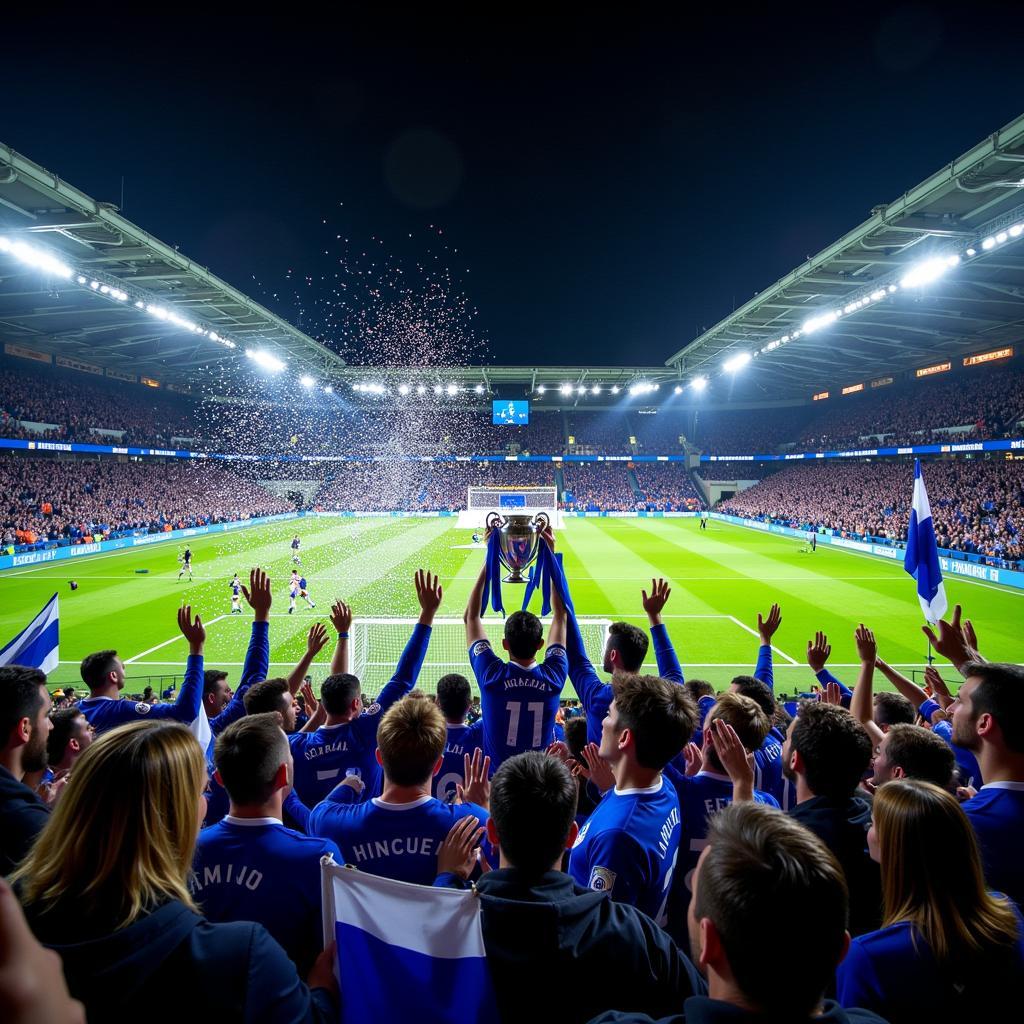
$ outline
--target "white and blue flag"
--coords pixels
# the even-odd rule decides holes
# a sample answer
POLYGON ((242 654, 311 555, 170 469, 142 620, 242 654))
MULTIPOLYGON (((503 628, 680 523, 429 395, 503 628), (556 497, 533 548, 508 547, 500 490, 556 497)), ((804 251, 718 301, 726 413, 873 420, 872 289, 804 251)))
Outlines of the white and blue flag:
POLYGON ((58 595, 54 594, 44 607, 28 625, 0 650, 0 666, 11 665, 20 665, 39 669, 45 673, 50 673, 59 666, 59 624, 58 595))
POLYGON ((480 901, 475 892, 405 883, 340 866, 328 856, 321 861, 325 942, 336 941, 343 1024, 363 1024, 367 1021, 415 1021, 419 1024, 491 1024, 499 1019, 485 954, 480 915, 480 901))
POLYGON ((926 619, 932 623, 938 622, 947 610, 948 604, 943 583, 937 545, 930 506, 921 470, 920 461, 916 459, 913 497, 904 564, 905 571, 915 578, 919 600, 926 619))

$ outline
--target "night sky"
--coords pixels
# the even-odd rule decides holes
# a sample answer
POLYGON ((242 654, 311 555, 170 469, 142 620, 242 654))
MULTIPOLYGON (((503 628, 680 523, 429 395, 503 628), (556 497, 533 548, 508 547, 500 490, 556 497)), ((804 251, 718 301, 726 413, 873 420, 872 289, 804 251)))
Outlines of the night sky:
POLYGON ((375 357, 354 325, 378 319, 370 278, 380 271, 436 290, 423 315, 458 328, 458 360, 521 364, 658 364, 749 297, 1023 111, 1022 6, 820 5, 801 11, 768 4, 764 15, 701 16, 612 18, 529 16, 519 7, 496 8, 477 20, 392 14, 375 22, 353 20, 339 7, 333 24, 312 15, 286 19, 204 17, 183 9, 159 19, 112 17, 97 8, 92 19, 22 20, 7 13, 0 73, 0 139, 98 199, 119 203, 124 175, 124 215, 314 335, 324 335, 354 363, 375 357), (335 299, 340 259, 349 280, 362 269, 363 285, 344 314, 328 325, 326 302, 335 299))

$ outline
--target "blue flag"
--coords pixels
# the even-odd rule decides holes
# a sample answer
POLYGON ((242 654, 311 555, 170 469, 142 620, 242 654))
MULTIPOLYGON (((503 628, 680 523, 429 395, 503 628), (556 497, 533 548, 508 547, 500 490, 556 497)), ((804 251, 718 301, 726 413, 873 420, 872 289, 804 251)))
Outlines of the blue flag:
POLYGON ((926 619, 932 623, 938 622, 947 610, 948 604, 943 583, 931 511, 919 460, 915 459, 915 473, 912 508, 908 529, 907 545, 904 562, 905 571, 915 578, 919 600, 926 619))
POLYGON ((415 1021, 419 1024, 497 1024, 499 1017, 486 959, 480 917, 480 899, 474 892, 410 884, 346 868, 325 857, 321 862, 325 942, 337 941, 337 971, 341 988, 342 1024, 364 1024, 368 1021, 415 1021))
POLYGON ((45 673, 49 673, 56 669, 59 663, 59 641, 58 596, 54 594, 37 616, 0 651, 0 666, 11 665, 20 665, 39 669, 45 673))

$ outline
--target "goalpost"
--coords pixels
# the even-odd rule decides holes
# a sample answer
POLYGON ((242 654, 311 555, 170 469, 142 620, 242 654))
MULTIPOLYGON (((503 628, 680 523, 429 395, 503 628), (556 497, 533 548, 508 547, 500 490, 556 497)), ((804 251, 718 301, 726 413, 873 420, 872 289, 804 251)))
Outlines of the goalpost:
POLYGON ((559 512, 557 487, 552 485, 521 487, 471 486, 467 487, 467 507, 459 513, 458 527, 463 528, 481 529, 485 526, 487 515, 492 512, 504 515, 522 514, 531 516, 543 511, 556 529, 561 528, 563 524, 561 512, 559 512))
MULTIPOLYGON (((391 677, 417 620, 413 618, 357 618, 353 624, 351 641, 352 671, 360 679, 364 693, 376 698, 391 677)), ((475 695, 479 693, 469 661, 465 639, 465 626, 461 618, 436 618, 433 624, 430 642, 416 688, 427 693, 435 693, 438 680, 448 673, 458 673, 468 677, 475 695)), ((601 665, 610 619, 580 618, 579 623, 587 655, 595 665, 601 665)), ((499 617, 488 617, 483 620, 487 636, 499 657, 504 655, 501 645, 504 623, 499 617)), ((506 587, 503 592, 520 593, 520 588, 506 587)), ((566 685, 566 696, 572 695, 571 683, 566 685)))

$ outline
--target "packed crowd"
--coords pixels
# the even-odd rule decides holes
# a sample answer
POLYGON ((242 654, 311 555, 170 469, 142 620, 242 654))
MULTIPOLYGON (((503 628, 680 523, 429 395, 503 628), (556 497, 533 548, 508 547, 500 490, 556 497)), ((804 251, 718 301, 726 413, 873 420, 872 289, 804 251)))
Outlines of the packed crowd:
POLYGON ((689 510, 693 511, 704 507, 703 499, 689 472, 683 463, 636 463, 635 472, 645 507, 649 509, 669 511, 689 510))
POLYGON ((620 412, 612 410, 602 411, 582 411, 576 410, 568 414, 568 436, 575 439, 569 449, 584 454, 628 454, 631 450, 629 443, 631 426, 628 416, 620 412))
POLYGON ((227 469, 204 462, 172 463, 61 461, 49 459, 0 458, 0 535, 4 547, 55 542, 83 543, 127 532, 153 533, 291 511, 293 506, 227 469))
POLYGON ((1024 861, 1024 669, 984 660, 983 634, 959 610, 928 633, 936 652, 963 679, 955 695, 934 667, 921 687, 887 664, 870 629, 856 628, 857 664, 846 684, 829 671, 829 639, 820 633, 807 642, 807 694, 785 706, 775 694, 772 640, 783 619, 778 604, 756 619, 756 666, 721 692, 685 675, 662 620, 671 589, 658 579, 637 600, 649 628, 612 623, 599 666, 588 658, 550 532, 540 558, 551 577, 551 626, 525 611, 507 617, 502 658, 487 639, 480 611, 487 570, 480 570, 464 611, 468 665, 436 681, 436 697, 416 692, 443 593, 437 578, 421 570, 414 579, 420 614, 389 683, 368 707, 350 670, 353 609, 339 600, 330 611, 335 642, 319 699, 303 681, 330 639, 323 623, 310 627, 305 653, 288 677, 268 678, 273 590, 264 572, 253 569, 243 595, 255 618, 238 681, 203 658, 207 631, 188 605, 176 613, 190 655, 177 701, 151 705, 122 697, 126 671, 116 649, 100 650, 81 661, 82 690, 55 711, 44 673, 31 667, 0 667, 0 874, 0 1007, 17 1023, 127 1019, 144 1006, 149 1020, 317 1021, 392 1016, 398 1006, 449 1004, 439 1020, 758 1024, 768 1021, 881 1024, 1005 1019, 1024 976, 1024 861), (432 895, 409 886, 474 890, 473 912, 448 928, 481 928, 490 991, 445 990, 441 976, 397 956, 385 973, 371 950, 407 940, 404 915, 347 927, 344 951, 324 944, 321 859, 352 866, 415 916, 432 895), (782 931, 799 946, 799 964, 784 971, 768 948, 782 931), (561 694, 568 679, 583 713, 572 715, 561 694), (470 723, 472 676, 480 692, 480 718, 470 723), (659 675, 638 675, 652 647, 659 675), (896 692, 874 692, 876 674, 896 692))
POLYGON ((564 509, 572 511, 634 511, 642 501, 642 495, 633 487, 630 477, 631 471, 625 462, 605 463, 575 463, 567 462, 562 465, 564 484, 564 509))
MULTIPOLYGON (((828 466, 816 464, 790 466, 720 504, 719 511, 739 516, 828 529, 850 537, 871 537, 890 543, 905 541, 909 521, 913 489, 913 466, 911 462, 885 463, 855 463, 828 466)), ((1024 464, 1019 461, 940 461, 923 464, 938 546, 1013 564, 1024 559, 1024 464)))

